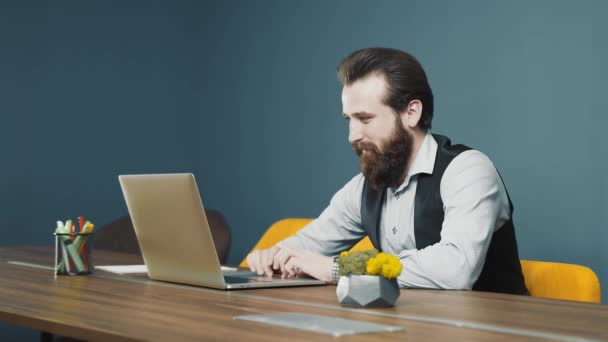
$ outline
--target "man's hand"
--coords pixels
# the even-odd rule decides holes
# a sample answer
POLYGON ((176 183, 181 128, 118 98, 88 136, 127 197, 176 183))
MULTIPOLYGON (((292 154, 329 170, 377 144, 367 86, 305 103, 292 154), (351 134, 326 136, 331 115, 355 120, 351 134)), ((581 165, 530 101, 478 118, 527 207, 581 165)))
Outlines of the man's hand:
POLYGON ((268 249, 261 250, 257 250, 249 254, 247 258, 247 262, 251 271, 255 272, 259 275, 273 276, 273 266, 275 263, 275 257, 281 249, 277 246, 268 249))
POLYGON ((283 278, 290 276, 296 276, 300 273, 304 273, 314 278, 328 282, 332 282, 332 275, 331 270, 333 262, 333 258, 324 256, 320 254, 304 250, 285 247, 281 249, 281 254, 286 256, 286 263, 281 266, 282 274, 283 278))
POLYGON ((281 273, 286 274, 287 272, 285 266, 291 256, 285 249, 278 246, 275 246, 271 248, 262 250, 257 250, 248 255, 247 260, 250 270, 257 273, 259 275, 263 275, 272 276, 274 272, 273 270, 281 270, 281 273))
POLYGON ((247 260, 250 270, 260 275, 272 276, 275 270, 281 270, 283 278, 296 276, 299 274, 306 274, 317 279, 329 282, 332 281, 331 269, 333 261, 332 257, 327 257, 320 254, 304 250, 294 248, 273 246, 271 249, 257 250, 248 255, 247 260))

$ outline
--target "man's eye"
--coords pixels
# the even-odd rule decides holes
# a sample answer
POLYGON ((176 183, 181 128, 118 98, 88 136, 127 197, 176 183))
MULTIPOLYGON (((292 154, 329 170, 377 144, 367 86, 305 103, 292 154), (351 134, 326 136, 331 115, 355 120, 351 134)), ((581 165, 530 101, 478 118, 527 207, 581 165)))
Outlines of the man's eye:
POLYGON ((360 120, 364 123, 368 123, 371 119, 371 117, 362 117, 360 120))

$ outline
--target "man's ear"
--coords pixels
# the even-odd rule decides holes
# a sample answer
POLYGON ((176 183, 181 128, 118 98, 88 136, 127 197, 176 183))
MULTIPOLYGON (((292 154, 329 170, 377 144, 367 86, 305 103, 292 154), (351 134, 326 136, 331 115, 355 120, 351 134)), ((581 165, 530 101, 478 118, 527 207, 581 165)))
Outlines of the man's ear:
POLYGON ((420 100, 415 99, 410 101, 406 108, 401 114, 401 118, 402 124, 404 128, 408 127, 412 129, 417 126, 421 118, 423 106, 420 100))

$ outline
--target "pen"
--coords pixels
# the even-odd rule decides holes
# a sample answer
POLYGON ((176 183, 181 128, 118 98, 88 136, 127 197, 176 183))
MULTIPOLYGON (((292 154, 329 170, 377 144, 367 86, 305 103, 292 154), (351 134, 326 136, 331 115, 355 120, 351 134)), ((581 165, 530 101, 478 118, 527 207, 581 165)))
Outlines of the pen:
POLYGON ((83 230, 85 222, 85 218, 83 216, 79 216, 78 219, 79 225, 79 229, 80 233, 83 233, 83 230))

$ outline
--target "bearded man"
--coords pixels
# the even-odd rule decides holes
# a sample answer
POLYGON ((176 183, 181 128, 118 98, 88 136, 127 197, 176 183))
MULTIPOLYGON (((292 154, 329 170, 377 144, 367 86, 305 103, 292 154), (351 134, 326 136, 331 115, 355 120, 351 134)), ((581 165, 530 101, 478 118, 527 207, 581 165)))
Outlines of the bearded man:
POLYGON ((343 85, 342 95, 343 115, 349 124, 349 140, 360 159, 361 172, 334 195, 329 205, 320 216, 293 236, 282 241, 270 249, 255 251, 248 256, 248 263, 252 271, 270 276, 276 271, 287 277, 302 273, 329 282, 337 282, 337 262, 335 256, 351 247, 367 235, 376 249, 398 256, 404 269, 398 279, 399 287, 475 290, 520 294, 527 294, 519 259, 512 216, 513 207, 503 182, 492 162, 482 153, 463 145, 453 145, 447 137, 430 133, 433 114, 433 95, 424 70, 415 57, 403 51, 385 48, 368 48, 351 53, 338 66, 338 76, 343 85))

